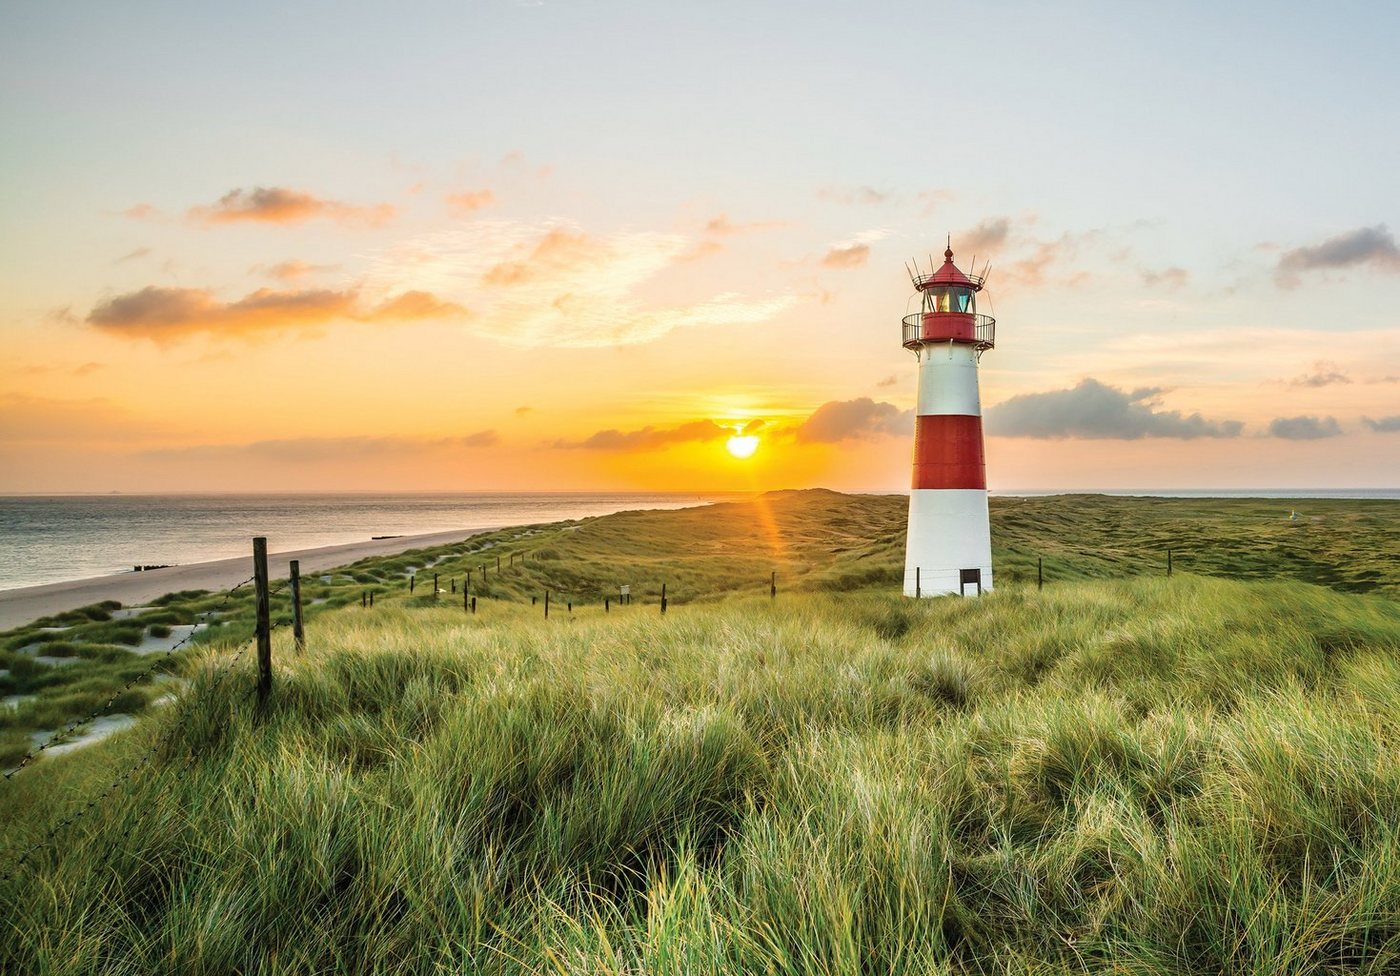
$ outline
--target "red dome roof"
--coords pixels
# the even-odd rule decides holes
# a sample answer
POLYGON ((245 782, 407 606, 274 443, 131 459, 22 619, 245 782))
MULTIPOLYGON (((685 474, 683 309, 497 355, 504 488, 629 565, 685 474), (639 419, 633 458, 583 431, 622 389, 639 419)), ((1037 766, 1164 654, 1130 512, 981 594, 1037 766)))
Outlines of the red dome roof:
POLYGON ((958 269, 953 262, 953 252, 950 246, 944 253, 945 263, 931 274, 918 276, 915 280, 916 287, 920 290, 941 286, 963 286, 977 291, 981 289, 984 279, 980 276, 967 276, 958 269))

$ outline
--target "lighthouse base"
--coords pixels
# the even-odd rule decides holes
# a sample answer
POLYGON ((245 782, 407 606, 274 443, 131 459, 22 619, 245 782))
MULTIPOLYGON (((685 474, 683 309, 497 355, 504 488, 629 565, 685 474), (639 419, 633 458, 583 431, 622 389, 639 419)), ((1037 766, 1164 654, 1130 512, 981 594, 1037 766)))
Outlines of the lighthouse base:
POLYGON ((988 504, 986 489, 913 489, 910 498, 903 591, 907 597, 928 597, 946 595, 976 596, 993 588, 988 504))

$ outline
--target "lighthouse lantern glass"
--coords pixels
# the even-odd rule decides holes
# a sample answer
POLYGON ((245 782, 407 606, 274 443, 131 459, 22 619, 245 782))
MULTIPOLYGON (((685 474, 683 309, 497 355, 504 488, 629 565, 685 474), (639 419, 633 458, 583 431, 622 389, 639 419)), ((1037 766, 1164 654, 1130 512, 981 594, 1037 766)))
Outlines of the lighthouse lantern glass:
POLYGON ((975 302, 972 290, 965 287, 956 287, 945 286, 932 289, 927 292, 929 306, 928 310, 934 312, 944 312, 967 313, 975 311, 975 302))

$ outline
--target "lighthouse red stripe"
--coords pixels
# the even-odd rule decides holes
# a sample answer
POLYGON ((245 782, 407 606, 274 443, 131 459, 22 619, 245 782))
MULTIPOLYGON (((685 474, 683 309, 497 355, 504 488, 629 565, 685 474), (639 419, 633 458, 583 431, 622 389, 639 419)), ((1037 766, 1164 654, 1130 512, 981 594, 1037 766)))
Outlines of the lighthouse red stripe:
POLYGON ((986 489, 986 479, 981 417, 965 415, 928 415, 917 417, 912 487, 916 489, 986 489))

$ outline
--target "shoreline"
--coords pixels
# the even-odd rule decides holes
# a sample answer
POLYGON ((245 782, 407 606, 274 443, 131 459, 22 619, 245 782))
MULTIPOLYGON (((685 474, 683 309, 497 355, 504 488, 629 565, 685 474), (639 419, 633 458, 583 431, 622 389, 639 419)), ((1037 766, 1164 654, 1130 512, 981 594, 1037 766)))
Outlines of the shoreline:
MULTIPOLYGON (((0 631, 13 629, 41 618, 107 600, 117 600, 125 606, 138 606, 171 592, 196 589, 224 591, 252 575, 251 544, 246 556, 141 571, 0 590, 0 631)), ((474 527, 447 531, 268 553, 269 577, 275 580, 288 576, 290 559, 299 559, 303 576, 351 563, 370 556, 392 555, 408 550, 460 542, 475 535, 493 531, 498 527, 474 527)))

